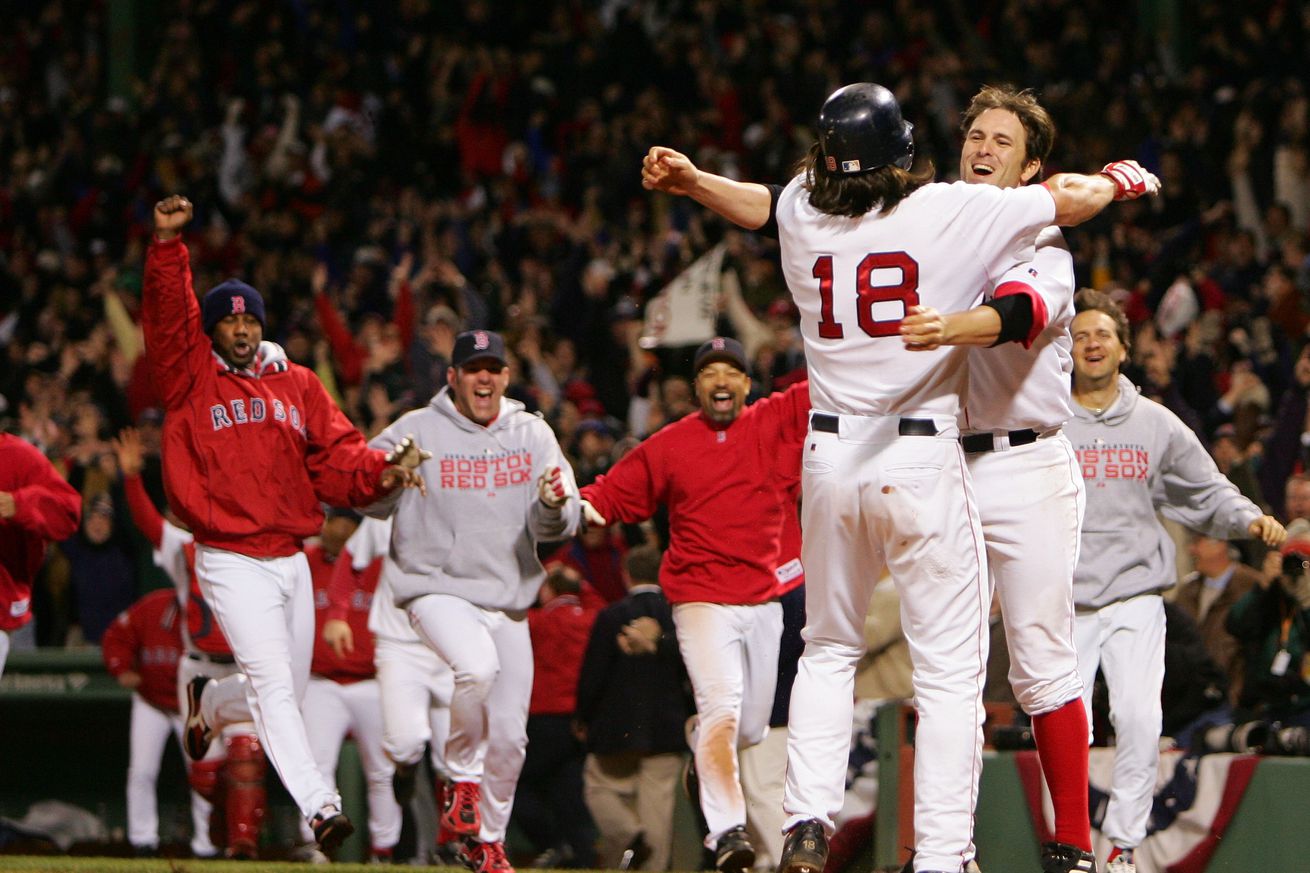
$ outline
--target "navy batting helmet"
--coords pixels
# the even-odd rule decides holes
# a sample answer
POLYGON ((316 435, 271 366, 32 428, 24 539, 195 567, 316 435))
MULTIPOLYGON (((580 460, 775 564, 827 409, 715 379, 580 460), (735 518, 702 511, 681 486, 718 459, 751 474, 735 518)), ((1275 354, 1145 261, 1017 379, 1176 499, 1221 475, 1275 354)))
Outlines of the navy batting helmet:
POLYGON ((903 120, 898 102, 888 88, 872 83, 855 83, 840 88, 828 97, 820 112, 818 120, 818 138, 828 172, 847 174, 868 172, 889 164, 908 170, 913 160, 912 125, 903 120))

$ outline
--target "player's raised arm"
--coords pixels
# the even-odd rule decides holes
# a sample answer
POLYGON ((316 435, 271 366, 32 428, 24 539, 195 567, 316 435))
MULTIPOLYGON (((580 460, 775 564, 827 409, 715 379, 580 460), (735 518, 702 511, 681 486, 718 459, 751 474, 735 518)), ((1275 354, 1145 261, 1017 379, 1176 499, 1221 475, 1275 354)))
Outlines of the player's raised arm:
POLYGON ((1157 177, 1132 160, 1119 160, 1106 165, 1101 172, 1094 175, 1064 173, 1053 176, 1044 183, 1056 202, 1055 224, 1061 226, 1074 226, 1092 218, 1112 202, 1136 199, 1143 196, 1156 195, 1162 185, 1157 177))
POLYGON ((655 145, 642 160, 642 184, 644 188, 689 197, 743 228, 755 230, 764 226, 770 218, 771 196, 769 188, 762 184, 741 182, 701 170, 685 155, 670 148, 655 145))

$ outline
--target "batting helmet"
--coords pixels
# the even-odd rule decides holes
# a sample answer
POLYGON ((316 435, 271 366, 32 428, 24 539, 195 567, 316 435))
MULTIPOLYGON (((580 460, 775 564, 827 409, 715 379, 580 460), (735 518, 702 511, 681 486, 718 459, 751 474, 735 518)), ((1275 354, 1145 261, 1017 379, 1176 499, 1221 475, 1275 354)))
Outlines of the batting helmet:
POLYGON ((818 120, 818 138, 827 171, 836 173, 855 174, 871 171, 890 164, 908 170, 913 160, 913 125, 903 120, 898 102, 888 88, 872 83, 855 83, 840 88, 827 98, 820 112, 818 120))

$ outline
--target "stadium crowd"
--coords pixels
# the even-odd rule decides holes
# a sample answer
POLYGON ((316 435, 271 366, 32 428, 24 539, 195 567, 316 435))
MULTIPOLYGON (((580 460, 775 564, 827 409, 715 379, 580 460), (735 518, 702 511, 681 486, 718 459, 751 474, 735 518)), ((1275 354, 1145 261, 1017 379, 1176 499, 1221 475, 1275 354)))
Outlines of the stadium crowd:
MULTIPOLYGON (((733 230, 681 199, 646 195, 640 188, 640 158, 651 143, 677 144, 707 170, 782 184, 810 140, 813 110, 841 83, 873 79, 893 88, 915 130, 919 162, 954 180, 961 108, 985 81, 1035 88, 1060 130, 1048 171, 1094 169, 1110 158, 1131 155, 1163 179, 1163 197, 1122 206, 1068 234, 1080 285, 1107 291, 1124 306, 1134 330, 1130 379, 1184 418, 1243 492, 1285 522, 1310 515, 1310 350, 1310 3, 1071 3, 1064 0, 1000 0, 976 4, 895 2, 885 9, 831 0, 596 0, 355 3, 139 2, 133 47, 112 39, 108 4, 94 0, 10 6, 0 56, 0 427, 38 446, 84 499, 82 529, 54 549, 34 591, 36 621, 13 648, 94 644, 115 616, 148 590, 166 585, 131 521, 110 441, 126 425, 139 428, 146 447, 145 487, 162 508, 159 399, 149 381, 139 318, 142 270, 153 204, 168 193, 185 193, 197 207, 187 238, 199 291, 236 275, 260 289, 267 304, 267 336, 318 376, 369 438, 441 387, 456 333, 477 327, 504 333, 512 359, 510 395, 545 415, 585 486, 637 441, 694 409, 688 349, 643 345, 645 304, 696 259, 722 240, 741 292, 723 291, 718 331, 748 340, 756 397, 795 381, 801 346, 772 240, 733 230)), ((1262 551, 1241 555, 1258 569, 1262 551)))

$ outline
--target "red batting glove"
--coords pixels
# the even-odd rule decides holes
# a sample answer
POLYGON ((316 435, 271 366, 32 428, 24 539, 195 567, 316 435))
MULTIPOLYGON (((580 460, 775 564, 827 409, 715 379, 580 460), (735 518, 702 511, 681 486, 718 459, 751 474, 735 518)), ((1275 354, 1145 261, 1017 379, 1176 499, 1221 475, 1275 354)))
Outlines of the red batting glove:
POLYGON ((1102 169, 1101 174, 1109 178, 1115 185, 1114 200, 1119 201, 1136 199, 1146 194, 1153 194, 1159 190, 1160 184, 1158 179, 1139 165, 1135 160, 1120 160, 1109 163, 1102 169))
POLYGON ((560 467, 549 467, 538 480, 540 501, 548 507, 554 509, 563 505, 567 499, 567 494, 560 467))

